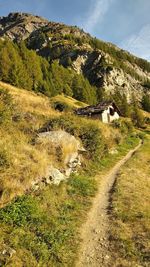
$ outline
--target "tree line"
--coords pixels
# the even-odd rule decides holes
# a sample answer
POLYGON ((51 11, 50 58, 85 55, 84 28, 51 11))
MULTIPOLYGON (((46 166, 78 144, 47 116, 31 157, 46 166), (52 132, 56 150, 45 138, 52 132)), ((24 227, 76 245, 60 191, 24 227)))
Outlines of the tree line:
POLYGON ((10 41, 6 40, 4 41, 0 40, 0 80, 7 82, 15 86, 23 88, 28 90, 32 90, 36 92, 40 92, 50 97, 59 94, 63 93, 70 96, 74 97, 78 100, 83 101, 89 104, 94 104, 97 100, 95 87, 91 85, 87 79, 82 75, 77 73, 69 68, 70 67, 66 68, 60 65, 58 60, 53 60, 52 62, 48 62, 48 60, 36 54, 36 52, 27 48, 24 42, 23 42, 18 45, 10 41))

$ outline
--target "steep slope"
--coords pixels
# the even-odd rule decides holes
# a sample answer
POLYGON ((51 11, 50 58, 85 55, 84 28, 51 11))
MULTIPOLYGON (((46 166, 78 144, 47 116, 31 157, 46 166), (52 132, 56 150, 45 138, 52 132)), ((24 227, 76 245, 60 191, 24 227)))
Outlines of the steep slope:
POLYGON ((25 40, 27 47, 36 51, 41 56, 46 58, 50 63, 57 59, 61 65, 74 69, 78 74, 82 74, 89 80, 91 84, 96 86, 98 89, 102 89, 109 93, 113 93, 117 90, 126 94, 128 101, 134 93, 139 100, 140 100, 144 92, 149 92, 150 68, 150 63, 145 60, 136 57, 125 51, 120 49, 114 45, 104 42, 92 37, 76 26, 67 26, 67 25, 48 21, 39 17, 24 13, 12 13, 5 17, 0 18, 0 34, 1 38, 7 37, 14 41, 18 41, 25 40))

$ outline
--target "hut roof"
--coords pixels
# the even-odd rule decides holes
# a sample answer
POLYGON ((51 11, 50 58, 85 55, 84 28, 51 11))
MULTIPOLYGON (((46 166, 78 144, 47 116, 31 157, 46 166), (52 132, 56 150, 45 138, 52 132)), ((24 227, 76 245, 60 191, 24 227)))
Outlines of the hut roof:
POLYGON ((97 104, 98 105, 93 105, 82 108, 77 109, 75 112, 77 115, 82 115, 97 114, 101 113, 105 110, 111 105, 116 109, 119 115, 121 115, 121 113, 117 106, 116 105, 113 101, 103 101, 97 104))

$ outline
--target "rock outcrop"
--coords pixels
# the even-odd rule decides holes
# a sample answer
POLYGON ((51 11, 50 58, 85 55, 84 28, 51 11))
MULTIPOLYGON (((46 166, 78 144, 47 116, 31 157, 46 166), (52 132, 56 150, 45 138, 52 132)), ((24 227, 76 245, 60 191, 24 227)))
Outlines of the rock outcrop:
POLYGON ((76 171, 81 164, 82 158, 82 153, 86 151, 85 150, 81 144, 79 140, 78 140, 73 136, 66 132, 62 130, 57 130, 59 131, 51 131, 39 133, 35 141, 36 146, 37 145, 44 146, 45 150, 49 150, 49 154, 55 153, 53 154, 55 160, 50 162, 45 171, 45 175, 43 177, 39 177, 35 180, 32 183, 32 188, 35 190, 39 188, 42 185, 50 184, 59 185, 61 181, 68 179, 71 173, 76 172, 76 171), (58 162, 56 162, 57 161, 59 161, 59 165, 58 162))
MULTIPOLYGON (((136 66, 136 70, 141 80, 137 79, 136 79, 121 69, 113 67, 113 62, 112 62, 110 57, 105 53, 101 51, 95 50, 97 51, 91 51, 81 50, 83 51, 78 51, 76 58, 73 60, 72 67, 78 74, 82 73, 85 77, 87 77, 91 84, 104 89, 106 93, 111 94, 115 93, 115 90, 119 89, 120 92, 125 94, 129 103, 133 94, 138 98, 136 99, 141 100, 142 97, 145 90, 141 81, 143 79, 150 79, 150 74, 144 72, 143 70, 136 66)), ((133 65, 131 68, 132 69, 133 65)))
POLYGON ((27 39, 30 35, 31 33, 40 28, 47 25, 48 21, 45 19, 38 16, 34 16, 30 14, 24 13, 11 13, 6 17, 0 17, 0 36, 9 38, 10 39, 14 41, 19 41, 27 39))
POLYGON ((65 24, 53 22, 49 22, 49 21, 39 16, 35 16, 31 14, 18 12, 14 13, 10 13, 8 16, 4 17, 0 17, 0 36, 3 37, 7 37, 12 40, 19 41, 27 39, 31 34, 37 36, 42 31, 38 31, 36 30, 44 28, 44 30, 48 30, 50 32, 57 34, 65 35, 70 34, 74 34, 75 37, 86 36, 87 34, 83 32, 83 31, 76 27, 66 26, 65 24))

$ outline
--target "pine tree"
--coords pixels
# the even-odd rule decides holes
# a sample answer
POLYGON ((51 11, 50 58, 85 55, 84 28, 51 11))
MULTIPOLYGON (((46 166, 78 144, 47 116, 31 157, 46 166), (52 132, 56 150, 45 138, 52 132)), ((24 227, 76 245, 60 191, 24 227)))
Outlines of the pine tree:
POLYGON ((22 43, 20 48, 20 52, 25 66, 31 80, 31 89, 37 91, 38 91, 38 87, 42 82, 43 75, 42 72, 40 63, 40 57, 36 55, 37 54, 33 51, 27 49, 23 43, 22 43))
POLYGON ((142 106, 145 111, 150 112, 150 95, 144 95, 141 102, 142 106))
POLYGON ((125 94, 126 93, 121 92, 121 89, 117 88, 115 92, 112 96, 112 99, 116 104, 120 110, 122 115, 122 116, 126 117, 130 117, 131 115, 131 108, 129 104, 128 103, 127 98, 125 94))
POLYGON ((132 112, 131 114, 132 120, 135 126, 138 126, 136 127, 142 128, 144 125, 144 118, 142 112, 139 107, 138 103, 135 97, 133 95, 132 100, 132 112))

